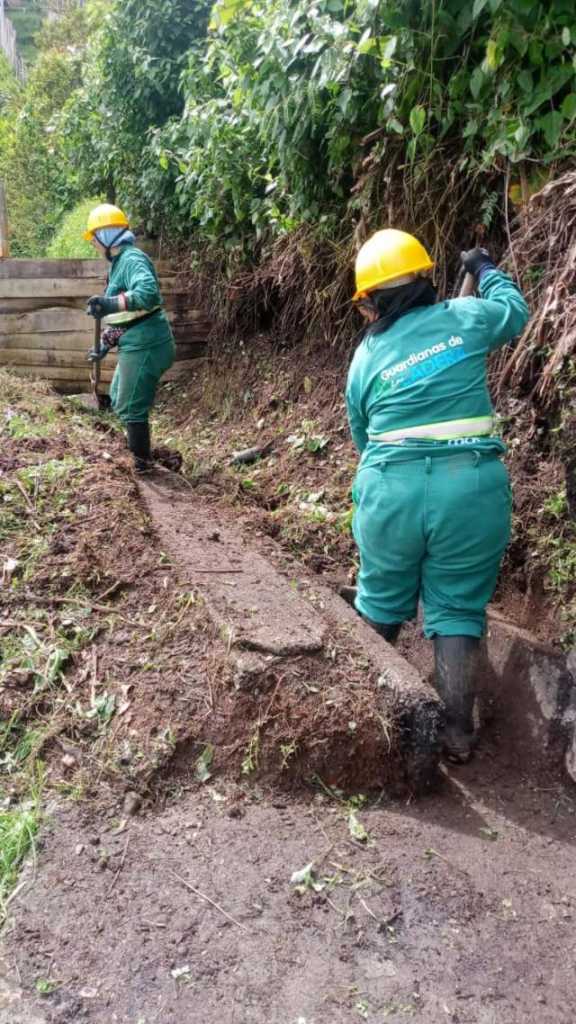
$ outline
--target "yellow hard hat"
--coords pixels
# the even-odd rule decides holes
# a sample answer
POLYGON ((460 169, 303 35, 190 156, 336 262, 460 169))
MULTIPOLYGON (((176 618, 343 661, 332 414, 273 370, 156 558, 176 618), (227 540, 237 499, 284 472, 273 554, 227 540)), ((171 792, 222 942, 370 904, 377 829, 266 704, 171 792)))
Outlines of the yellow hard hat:
POLYGON ((96 231, 100 229, 111 227, 129 227, 129 222, 124 212, 119 208, 110 204, 101 204, 93 209, 90 213, 88 218, 87 229, 84 233, 84 239, 88 241, 92 240, 96 231))
POLYGON ((379 230, 367 240, 358 252, 355 265, 356 291, 353 297, 354 302, 370 291, 407 275, 432 269, 434 264, 423 245, 413 236, 405 232, 394 229, 379 230))

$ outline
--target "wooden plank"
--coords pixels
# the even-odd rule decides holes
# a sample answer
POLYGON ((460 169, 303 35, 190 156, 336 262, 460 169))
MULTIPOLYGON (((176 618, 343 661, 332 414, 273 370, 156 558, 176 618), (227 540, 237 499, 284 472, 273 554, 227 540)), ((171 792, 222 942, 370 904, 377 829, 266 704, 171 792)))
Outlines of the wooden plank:
MULTIPOLYGON (((95 333, 91 332, 75 332, 51 334, 21 335, 0 337, 0 353, 37 350, 43 352, 87 352, 93 343, 95 333)), ((185 352, 197 349, 203 349, 205 345, 204 338, 197 339, 186 336, 183 340, 176 336, 176 353, 185 352)))
MULTIPOLYGON (((37 366, 10 366, 10 371, 19 376, 47 381, 58 388, 63 384, 72 384, 80 390, 90 390, 89 369, 84 373, 82 367, 38 367, 37 366)), ((198 369, 198 359, 177 361, 170 370, 162 376, 162 381, 176 380, 180 377, 198 369)), ((113 374, 113 367, 107 368, 103 364, 101 381, 103 385, 109 384, 113 374)))
POLYGON ((94 336, 94 330, 83 332, 60 332, 52 334, 35 334, 29 335, 25 334, 9 336, 0 336, 0 354, 4 351, 35 350, 48 351, 86 351, 91 346, 94 336))
MULTIPOLYGON (((86 302, 88 294, 74 296, 62 296, 54 295, 47 297, 8 297, 0 298, 0 315, 8 315, 52 309, 58 309, 81 310, 85 312, 86 302)), ((176 316, 187 319, 190 311, 190 299, 186 294, 179 292, 164 294, 166 311, 175 311, 176 316)))
MULTIPOLYGON (((102 293, 105 287, 105 282, 102 278, 94 277, 75 278, 71 277, 47 278, 0 278, 0 300, 7 299, 25 299, 82 298, 86 300, 93 295, 102 293)), ((174 294, 177 289, 177 279, 165 277, 161 282, 161 288, 162 294, 174 294)), ((0 267, 4 265, 0 261, 0 267)))
MULTIPOLYGON (((32 347, 14 346, 0 346, 0 367, 19 366, 50 367, 86 366, 88 353, 93 343, 93 338, 87 338, 83 345, 76 340, 70 343, 70 347, 65 348, 60 345, 48 347, 40 343, 32 347)), ((184 343, 176 345, 176 361, 182 359, 192 359, 204 354, 205 345, 184 343)), ((102 366, 116 366, 118 355, 116 348, 106 356, 106 362, 102 362, 102 366)))
MULTIPOLYGON (((54 367, 89 367, 87 356, 89 346, 80 351, 43 350, 37 349, 0 350, 0 366, 35 366, 40 371, 54 367)), ((107 367, 114 366, 116 362, 116 354, 109 353, 102 365, 107 367)))
POLYGON ((208 334, 208 330, 201 330, 188 328, 183 329, 177 324, 173 324, 173 331, 176 343, 198 345, 202 345, 206 344, 208 334))
POLYGON ((162 381, 171 381, 176 380, 180 377, 188 374, 192 371, 198 369, 198 359, 203 357, 197 357, 199 358, 177 361, 173 365, 162 377, 162 381))
POLYGON ((37 279, 42 278, 56 279, 61 278, 96 278, 105 279, 107 275, 107 265, 105 261, 99 259, 73 260, 48 260, 10 259, 0 263, 0 280, 13 280, 31 278, 37 279))
MULTIPOLYGON (((29 311, 7 313, 0 317, 0 346, 2 342, 2 337, 6 335, 64 332, 81 332, 93 330, 93 323, 82 309, 70 309, 61 307, 29 311)), ((185 319, 177 316, 173 309, 167 315, 181 333, 188 330, 198 333, 209 330, 211 324, 202 310, 187 310, 185 319)))
POLYGON ((90 330, 91 322, 85 312, 80 310, 60 308, 7 314, 0 317, 0 346, 4 335, 12 337, 16 335, 25 334, 51 333, 84 332, 90 330))
MULTIPOLYGON (((103 259, 51 260, 7 259, 0 263, 0 280, 31 279, 47 278, 51 279, 66 278, 80 279, 97 278, 105 281, 109 271, 109 264, 103 259)), ((175 276, 176 268, 169 261, 159 261, 154 264, 159 277, 165 276, 170 277, 175 276)))
MULTIPOLYGON (((51 369, 26 366, 10 366, 12 372, 19 376, 30 377, 45 380, 50 382, 65 381, 89 381, 89 371, 88 369, 85 376, 78 368, 73 368, 51 367, 51 369)), ((102 381, 109 381, 112 376, 112 372, 107 370, 103 370, 102 375, 102 381)))

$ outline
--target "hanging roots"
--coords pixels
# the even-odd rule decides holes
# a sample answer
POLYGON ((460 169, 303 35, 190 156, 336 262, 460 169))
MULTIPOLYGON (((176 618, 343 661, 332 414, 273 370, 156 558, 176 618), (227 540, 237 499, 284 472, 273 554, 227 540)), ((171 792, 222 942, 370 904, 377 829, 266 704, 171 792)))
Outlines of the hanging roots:
POLYGON ((550 405, 555 395, 560 373, 569 358, 576 353, 576 172, 570 172, 550 182, 531 199, 525 214, 512 237, 508 265, 517 269, 532 315, 526 330, 512 352, 505 350, 499 355, 494 368, 497 387, 501 394, 506 389, 529 385, 530 390, 543 406, 550 405))

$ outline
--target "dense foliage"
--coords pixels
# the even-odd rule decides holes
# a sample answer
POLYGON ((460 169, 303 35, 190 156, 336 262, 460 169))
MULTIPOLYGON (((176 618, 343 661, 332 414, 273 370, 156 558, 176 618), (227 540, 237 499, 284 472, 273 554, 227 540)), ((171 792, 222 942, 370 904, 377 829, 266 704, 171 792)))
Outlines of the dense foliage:
POLYGON ((468 6, 457 0, 247 0, 158 0, 153 5, 134 0, 92 0, 82 9, 71 0, 67 16, 49 24, 40 40, 40 56, 21 96, 10 140, 0 139, 0 164, 29 191, 27 202, 12 197, 17 252, 41 251, 64 210, 86 195, 101 194, 124 205, 148 228, 253 255, 261 244, 307 224, 326 239, 399 216, 407 226, 416 224, 429 240, 450 232, 459 207, 474 207, 468 219, 489 227, 509 185, 513 200, 543 182, 550 165, 574 155, 576 143, 576 20, 572 0, 475 0, 468 6))
POLYGON ((92 244, 83 238, 90 211, 99 203, 103 201, 101 197, 94 197, 87 200, 83 200, 64 216, 57 228, 46 250, 46 257, 52 259, 92 259, 97 258, 97 254, 92 244))
MULTIPOLYGON (((521 176, 526 190, 535 171, 574 153, 576 113, 576 17, 571 0, 476 0, 469 6, 457 0, 314 0, 218 0, 206 32, 206 5, 194 4, 194 16, 185 0, 165 0, 152 6, 133 0, 112 0, 105 22, 89 43, 83 89, 71 101, 66 119, 70 149, 80 161, 85 189, 112 191, 158 228, 162 223, 220 244, 254 246, 254 242, 311 222, 332 233, 345 217, 385 217, 387 189, 401 178, 409 209, 440 171, 443 189, 450 175, 485 176, 483 219, 488 222, 499 197, 493 194, 494 176, 528 166, 532 173, 521 176), (90 141, 98 137, 96 160, 90 141)), ((428 217, 434 219, 433 187, 428 217)))
POLYGON ((39 54, 23 86, 19 86, 7 66, 0 78, 3 102, 0 111, 0 177, 5 181, 11 236, 11 247, 14 256, 36 256, 43 252, 64 212, 79 198, 72 175, 62 156, 59 138, 59 119, 64 106, 81 82, 82 44, 85 38, 85 25, 82 10, 77 10, 45 30, 40 40, 39 54))

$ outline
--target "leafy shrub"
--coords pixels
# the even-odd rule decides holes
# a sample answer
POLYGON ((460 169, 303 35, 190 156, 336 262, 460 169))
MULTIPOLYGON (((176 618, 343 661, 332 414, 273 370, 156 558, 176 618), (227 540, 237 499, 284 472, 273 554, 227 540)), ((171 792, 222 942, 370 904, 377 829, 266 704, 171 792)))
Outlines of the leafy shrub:
POLYGON ((46 256, 51 259, 63 259, 67 258, 74 259, 83 259, 98 258, 92 245, 83 239, 83 233, 85 229, 89 213, 103 199, 99 198, 93 198, 79 203, 68 213, 63 218, 46 250, 46 256))

